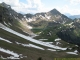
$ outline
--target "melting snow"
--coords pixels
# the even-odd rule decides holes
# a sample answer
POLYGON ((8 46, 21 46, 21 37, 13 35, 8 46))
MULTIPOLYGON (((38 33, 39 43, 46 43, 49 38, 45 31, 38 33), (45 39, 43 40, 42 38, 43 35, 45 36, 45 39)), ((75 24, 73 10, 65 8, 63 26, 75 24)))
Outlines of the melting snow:
POLYGON ((43 50, 46 50, 44 48, 31 44, 24 44, 17 42, 16 42, 19 46, 20 44, 25 47, 31 47, 43 50))
POLYGON ((26 16, 23 17, 26 18, 26 16))
POLYGON ((67 52, 66 53, 70 54, 79 55, 77 53, 73 52, 67 52))
POLYGON ((39 49, 44 50, 46 50, 38 46, 31 44, 30 44, 27 46, 33 47, 39 49))
POLYGON ((76 50, 73 52, 78 53, 78 51, 76 50))
POLYGON ((19 59, 21 58, 16 58, 12 56, 6 58, 9 59, 19 59))
POLYGON ((13 52, 14 51, 6 50, 0 47, 0 51, 5 53, 10 54, 14 56, 14 58, 18 58, 20 56, 18 54, 13 52))
POLYGON ((49 19, 52 17, 45 14, 45 16, 48 20, 49 19))
POLYGON ((47 49, 47 50, 52 51, 57 51, 52 49, 47 49))
POLYGON ((4 24, 7 26, 10 26, 5 22, 4 20, 4 24))
POLYGON ((10 43, 13 43, 8 40, 4 39, 0 37, 0 40, 10 43))
POLYGON ((63 48, 50 44, 48 44, 45 42, 34 39, 32 37, 26 36, 15 31, 11 29, 4 26, 4 29, 2 26, 1 28, 11 33, 23 38, 27 40, 35 43, 38 44, 48 47, 58 49, 62 50, 66 50, 68 48, 63 48))
POLYGON ((73 52, 66 52, 66 53, 70 54, 79 55, 77 53, 79 52, 76 50, 73 52))
POLYGON ((62 39, 58 38, 56 39, 54 40, 56 41, 60 41, 62 39))
POLYGON ((13 51, 7 50, 0 47, 0 51, 8 54, 12 55, 12 56, 5 58, 2 56, 0 57, 3 59, 19 59, 25 57, 27 58, 27 56, 24 56, 21 54, 14 53, 13 51))
POLYGON ((33 18, 29 18, 25 20, 28 22, 31 22, 36 20, 33 18))

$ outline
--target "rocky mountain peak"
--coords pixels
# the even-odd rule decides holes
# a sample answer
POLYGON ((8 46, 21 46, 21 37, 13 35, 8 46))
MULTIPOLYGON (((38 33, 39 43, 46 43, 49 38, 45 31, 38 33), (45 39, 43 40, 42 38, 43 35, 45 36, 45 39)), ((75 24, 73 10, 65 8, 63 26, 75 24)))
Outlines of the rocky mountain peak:
POLYGON ((48 12, 53 15, 61 14, 58 10, 54 8, 55 9, 53 9, 50 11, 48 12))
POLYGON ((3 1, 0 5, 6 8, 10 8, 12 7, 4 2, 3 1))

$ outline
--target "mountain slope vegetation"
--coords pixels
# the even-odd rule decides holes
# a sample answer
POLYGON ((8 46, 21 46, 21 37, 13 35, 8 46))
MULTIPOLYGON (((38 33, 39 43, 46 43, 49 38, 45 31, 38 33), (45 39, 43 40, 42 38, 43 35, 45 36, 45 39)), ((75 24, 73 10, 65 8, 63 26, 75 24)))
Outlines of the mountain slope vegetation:
POLYGON ((79 27, 80 22, 79 18, 78 20, 74 20, 74 21, 70 19, 66 16, 60 13, 58 10, 54 9, 48 12, 39 13, 33 14, 35 15, 31 14, 23 14, 25 15, 16 12, 12 9, 10 5, 7 5, 7 4, 3 2, 4 3, 0 3, 0 60, 2 59, 2 60, 6 59, 7 60, 17 60, 15 59, 20 60, 53 60, 55 58, 70 58, 74 57, 75 58, 79 58, 80 56, 80 46, 79 48, 80 44, 80 36, 79 32, 80 26, 79 27))

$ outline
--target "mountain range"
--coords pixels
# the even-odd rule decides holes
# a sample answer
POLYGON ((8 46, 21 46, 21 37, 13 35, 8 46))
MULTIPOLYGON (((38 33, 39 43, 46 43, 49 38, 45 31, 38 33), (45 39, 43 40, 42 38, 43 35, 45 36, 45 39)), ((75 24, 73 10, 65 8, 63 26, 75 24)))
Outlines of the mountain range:
POLYGON ((38 13, 34 14, 24 14, 18 13, 11 8, 11 6, 3 2, 4 3, 0 3, 0 60, 6 59, 7 60, 16 60, 14 59, 23 60, 53 60, 55 58, 61 58, 65 57, 72 58, 72 57, 79 58, 80 56, 80 52, 79 54, 80 50, 80 19, 77 19, 73 20, 69 18, 63 14, 62 14, 56 9, 52 9, 51 11, 47 12, 38 13))
POLYGON ((74 16, 70 16, 68 17, 72 19, 79 18, 80 18, 80 15, 72 15, 74 16))

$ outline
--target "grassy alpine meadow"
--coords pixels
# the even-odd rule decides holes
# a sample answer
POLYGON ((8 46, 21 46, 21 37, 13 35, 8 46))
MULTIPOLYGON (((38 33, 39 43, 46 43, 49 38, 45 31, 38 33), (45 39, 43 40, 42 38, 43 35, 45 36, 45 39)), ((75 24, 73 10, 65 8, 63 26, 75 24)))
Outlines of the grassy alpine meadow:
POLYGON ((54 58, 54 60, 80 60, 80 58, 54 58))
MULTIPOLYGON (((61 9, 60 10, 64 9, 61 11, 60 12, 55 8, 47 12, 42 12, 44 11, 39 12, 38 10, 42 10, 42 8, 46 10, 46 11, 48 10, 41 6, 46 5, 41 3, 44 2, 39 0, 39 1, 35 3, 35 0, 31 1, 25 1, 28 2, 30 6, 28 8, 28 4, 27 3, 25 4, 24 2, 25 0, 23 2, 19 0, 20 1, 16 1, 16 5, 15 5, 15 0, 14 1, 8 1, 7 3, 11 4, 11 6, 5 3, 7 2, 4 0, 4 2, 0 1, 0 60, 80 60, 80 28, 80 17, 78 18, 73 19, 68 16, 63 12, 68 13, 72 12, 71 13, 73 14, 68 14, 70 15, 74 14, 75 12, 79 14, 78 10, 73 9, 74 13, 73 13, 71 8, 70 11, 69 10, 67 11, 69 12, 63 10, 68 10, 63 8, 66 6, 61 3, 65 3, 66 5, 70 5, 69 7, 70 9, 71 4, 67 4, 63 1, 61 1, 57 3, 56 0, 53 2, 51 1, 48 1, 48 3, 50 2, 50 4, 47 5, 47 7, 51 4, 53 4, 52 6, 54 7, 56 4, 54 6, 54 2, 55 2, 60 5, 57 6, 60 6, 61 9), (14 8, 14 6, 17 8, 18 7, 21 7, 17 9, 17 11, 14 8), (61 6, 63 5, 63 7, 62 9, 61 6), (38 12, 39 13, 34 13, 36 12, 38 12), (18 6, 16 7, 17 4, 18 6), (29 13, 31 12, 32 14, 29 13), (60 2, 61 4, 59 4, 60 2), (19 13, 18 11, 19 9, 19 13), (12 2, 14 3, 11 3, 12 2), (22 9, 23 8, 25 9, 22 9), (26 10, 27 9, 29 10, 26 10), (33 11, 34 9, 34 12, 33 11), (60 13, 61 12, 63 13, 60 13)), ((75 1, 74 1, 75 3, 77 2, 75 1)), ((77 6, 76 4, 75 8, 77 6)))

